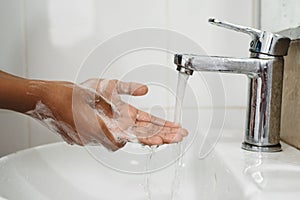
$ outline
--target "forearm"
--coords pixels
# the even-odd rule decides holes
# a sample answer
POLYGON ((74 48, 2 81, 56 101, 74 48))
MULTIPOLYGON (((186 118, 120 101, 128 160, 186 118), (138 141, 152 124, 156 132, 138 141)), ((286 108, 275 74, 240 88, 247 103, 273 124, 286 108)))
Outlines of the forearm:
POLYGON ((0 71, 0 109, 6 109, 24 113, 35 108, 36 103, 41 100, 40 94, 34 94, 30 93, 29 88, 29 84, 33 82, 32 81, 9 74, 2 71, 0 71))

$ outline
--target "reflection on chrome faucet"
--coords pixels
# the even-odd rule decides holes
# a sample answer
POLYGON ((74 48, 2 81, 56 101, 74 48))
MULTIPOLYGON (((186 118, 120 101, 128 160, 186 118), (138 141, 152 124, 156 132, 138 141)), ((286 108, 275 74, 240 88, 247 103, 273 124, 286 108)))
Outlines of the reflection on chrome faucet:
POLYGON ((241 148, 252 151, 273 152, 281 151, 280 138, 280 128, 281 106, 283 75, 284 60, 283 56, 287 55, 290 39, 280 35, 246 27, 231 24, 214 19, 209 19, 209 23, 240 32, 246 33, 252 36, 252 40, 250 44, 250 58, 236 58, 209 56, 205 56, 188 54, 176 54, 174 60, 178 71, 192 75, 193 71, 216 72, 242 74, 247 75, 249 79, 249 98, 247 112, 247 123, 244 140, 241 148))

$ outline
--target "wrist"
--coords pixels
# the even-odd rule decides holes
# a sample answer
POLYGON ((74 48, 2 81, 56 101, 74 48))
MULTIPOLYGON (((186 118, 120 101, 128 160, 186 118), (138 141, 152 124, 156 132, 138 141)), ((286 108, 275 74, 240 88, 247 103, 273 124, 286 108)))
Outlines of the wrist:
POLYGON ((26 79, 26 89, 25 89, 27 101, 27 108, 25 112, 35 109, 37 103, 40 102, 45 102, 47 98, 46 96, 47 92, 45 91, 49 91, 50 85, 51 85, 49 81, 33 80, 28 79, 27 81, 26 79))
POLYGON ((34 109, 36 104, 40 99, 40 94, 37 92, 30 94, 30 85, 36 81, 34 81, 30 80, 11 75, 0 71, 0 109, 6 109, 22 113, 25 113, 30 110, 34 109))

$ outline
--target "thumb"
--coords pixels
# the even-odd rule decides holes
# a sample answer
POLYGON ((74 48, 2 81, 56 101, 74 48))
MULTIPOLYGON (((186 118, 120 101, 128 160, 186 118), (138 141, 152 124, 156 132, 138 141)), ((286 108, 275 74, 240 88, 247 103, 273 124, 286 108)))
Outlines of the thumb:
POLYGON ((148 87, 146 85, 138 83, 132 82, 126 82, 118 81, 117 86, 117 90, 118 94, 123 94, 137 96, 141 96, 147 94, 148 90, 148 87))

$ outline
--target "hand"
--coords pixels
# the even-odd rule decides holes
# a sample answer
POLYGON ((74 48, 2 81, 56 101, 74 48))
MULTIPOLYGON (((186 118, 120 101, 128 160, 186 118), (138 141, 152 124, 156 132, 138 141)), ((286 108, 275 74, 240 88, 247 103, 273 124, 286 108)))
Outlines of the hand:
POLYGON ((180 142, 183 137, 187 135, 187 131, 183 129, 177 124, 158 118, 140 110, 122 101, 120 97, 121 94, 137 96, 146 95, 148 88, 144 85, 133 83, 128 83, 115 80, 107 80, 91 79, 79 86, 69 82, 33 82, 29 87, 32 95, 39 93, 43 93, 43 98, 37 104, 35 110, 26 113, 41 121, 51 129, 59 133, 68 143, 81 145, 94 144, 101 144, 111 150, 116 150, 124 146, 126 142, 138 142, 147 145, 160 145, 166 143, 173 143, 180 142))

